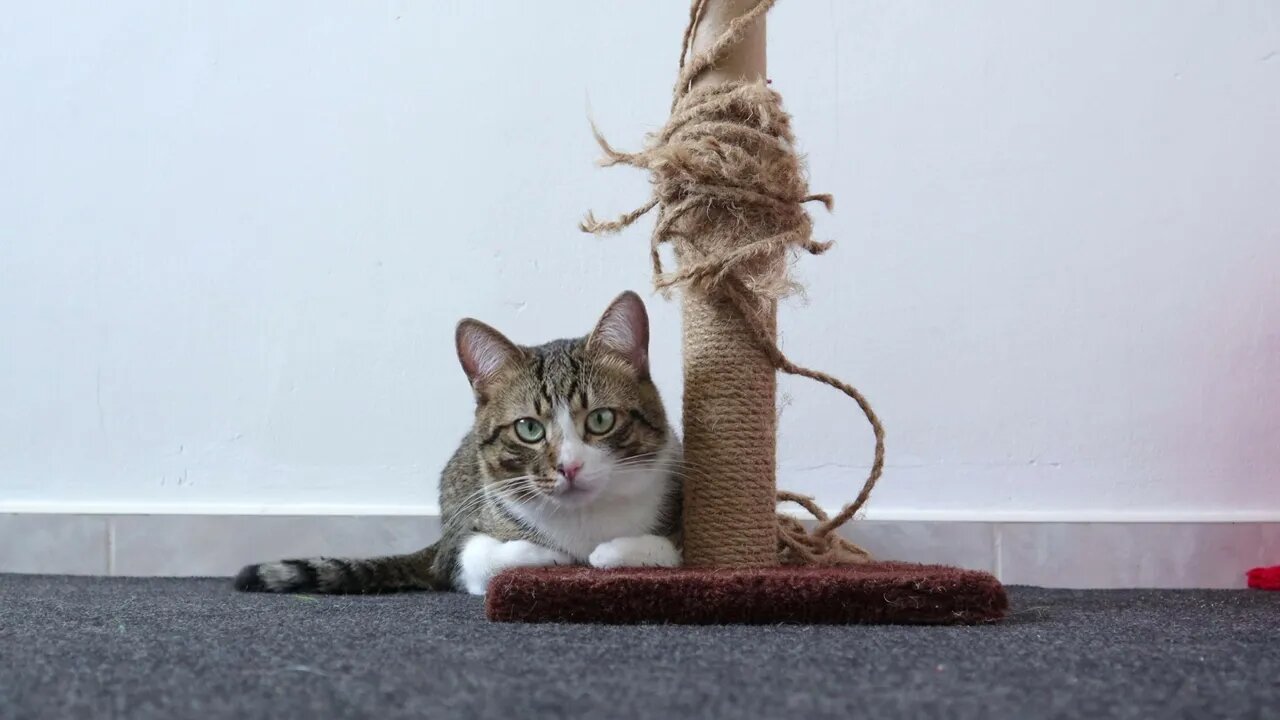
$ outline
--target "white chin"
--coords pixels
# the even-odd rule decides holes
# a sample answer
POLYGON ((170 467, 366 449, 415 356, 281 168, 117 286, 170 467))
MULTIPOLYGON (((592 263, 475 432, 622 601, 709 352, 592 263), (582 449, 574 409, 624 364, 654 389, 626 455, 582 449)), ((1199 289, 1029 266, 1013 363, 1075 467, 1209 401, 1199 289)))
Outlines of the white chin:
POLYGON ((551 500, 557 504, 568 507, 582 507, 592 502, 598 495, 597 489, 576 488, 576 489, 558 492, 550 496, 551 500))

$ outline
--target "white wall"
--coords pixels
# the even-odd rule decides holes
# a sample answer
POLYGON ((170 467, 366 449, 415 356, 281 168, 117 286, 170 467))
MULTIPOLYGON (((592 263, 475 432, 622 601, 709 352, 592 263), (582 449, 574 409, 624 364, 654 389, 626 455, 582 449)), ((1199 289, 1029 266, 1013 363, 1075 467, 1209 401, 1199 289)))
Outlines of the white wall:
MULTIPOLYGON (((133 508, 415 510, 434 504, 435 474, 469 422, 469 395, 450 343, 459 316, 477 315, 527 342, 583 332, 617 290, 648 287, 647 225, 607 242, 579 235, 574 224, 588 207, 611 215, 645 199, 645 177, 594 168, 587 107, 612 139, 626 147, 663 122, 685 2, 191 2, 57 2, 15 3, 0 15, 0 505, 4 508, 133 508)), ((787 2, 770 16, 771 75, 793 112, 816 190, 836 193, 838 213, 817 219, 820 235, 840 242, 828 256, 799 263, 812 302, 784 309, 785 348, 797 359, 854 381, 872 398, 888 427, 890 468, 873 502, 872 517, 1280 517, 1280 6, 1273 2, 787 2)), ((854 406, 828 390, 784 379, 781 480, 836 506, 862 481, 871 440, 854 406)), ((654 366, 670 403, 679 408, 678 312, 654 301, 654 366)))

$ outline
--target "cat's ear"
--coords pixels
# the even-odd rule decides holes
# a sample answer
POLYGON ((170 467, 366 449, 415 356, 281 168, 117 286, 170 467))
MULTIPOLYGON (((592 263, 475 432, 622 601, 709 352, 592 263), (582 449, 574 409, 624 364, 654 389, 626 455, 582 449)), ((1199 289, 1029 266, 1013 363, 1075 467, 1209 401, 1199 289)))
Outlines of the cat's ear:
POLYGON ((461 364, 473 388, 478 391, 502 370, 519 359, 521 353, 520 349, 498 331, 479 321, 467 317, 458 324, 455 335, 457 353, 461 364))
POLYGON ((622 357, 636 370, 640 377, 647 377, 649 373, 648 360, 649 328, 648 317, 643 301, 635 292, 626 291, 613 300, 606 310, 588 339, 588 348, 597 351, 612 352, 622 357))

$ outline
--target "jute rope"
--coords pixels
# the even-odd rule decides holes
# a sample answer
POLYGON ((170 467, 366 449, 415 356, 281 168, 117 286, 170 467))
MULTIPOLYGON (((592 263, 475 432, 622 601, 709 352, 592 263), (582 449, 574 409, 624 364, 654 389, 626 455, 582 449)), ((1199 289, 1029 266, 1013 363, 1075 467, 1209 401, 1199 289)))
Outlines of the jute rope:
POLYGON ((693 81, 718 62, 777 1, 763 0, 734 20, 704 53, 692 53, 694 33, 709 0, 694 0, 684 37, 670 119, 638 153, 615 151, 596 130, 595 137, 605 154, 602 165, 628 165, 650 171, 655 194, 648 203, 614 221, 599 221, 589 213, 580 227, 595 234, 616 233, 657 207, 658 214, 650 246, 656 288, 666 293, 679 287, 684 296, 685 440, 690 476, 686 482, 685 557, 688 564, 719 566, 852 563, 871 559, 867 553, 835 532, 863 507, 884 469, 884 429, 868 402, 857 389, 831 375, 794 364, 776 343, 776 302, 801 288, 788 276, 788 256, 799 251, 822 255, 831 244, 812 240, 812 221, 802 204, 815 200, 832 209, 831 195, 810 194, 781 97, 762 80, 697 84, 693 81), (856 402, 873 429, 876 445, 871 470, 856 498, 830 518, 808 497, 775 490, 776 416, 774 386, 777 371, 806 377, 840 390, 856 402), (810 533, 797 518, 775 513, 777 502, 796 503, 813 515, 817 525, 810 533), (668 273, 658 252, 663 242, 673 245, 679 267, 668 273))

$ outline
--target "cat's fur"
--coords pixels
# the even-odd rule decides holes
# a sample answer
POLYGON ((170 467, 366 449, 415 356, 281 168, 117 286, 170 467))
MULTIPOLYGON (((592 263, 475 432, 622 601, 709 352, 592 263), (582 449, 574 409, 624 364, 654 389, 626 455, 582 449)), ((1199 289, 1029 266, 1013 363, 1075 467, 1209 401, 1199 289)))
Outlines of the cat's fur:
POLYGON ((458 590, 482 595, 491 577, 507 567, 586 563, 597 567, 648 565, 673 566, 680 563, 680 520, 679 443, 669 426, 659 394, 648 373, 648 318, 641 298, 628 291, 613 301, 589 336, 531 347, 517 346, 489 326, 468 318, 457 325, 457 353, 477 399, 473 426, 443 471, 439 488, 443 530, 440 542, 412 554, 378 558, 289 560, 245 566, 234 582, 237 589, 248 591, 344 593, 371 593, 421 589, 458 590), (520 437, 514 423, 528 417, 542 426, 543 437, 534 443, 520 437), (611 410, 613 423, 608 432, 590 433, 588 416, 597 410, 611 410))

